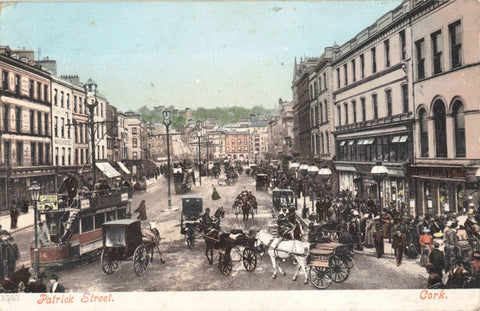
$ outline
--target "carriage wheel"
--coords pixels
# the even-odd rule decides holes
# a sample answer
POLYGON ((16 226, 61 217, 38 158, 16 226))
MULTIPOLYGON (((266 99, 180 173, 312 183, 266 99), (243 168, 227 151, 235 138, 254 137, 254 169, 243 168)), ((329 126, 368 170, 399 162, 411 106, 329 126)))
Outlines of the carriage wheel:
POLYGON ((138 277, 142 275, 146 272, 148 264, 149 258, 149 256, 146 249, 144 245, 141 245, 136 248, 133 256, 134 270, 134 271, 138 277))
POLYGON ((331 268, 331 272, 332 280, 337 283, 341 283, 347 279, 349 275, 348 268, 344 261, 343 261, 336 256, 332 256, 329 261, 329 265, 331 268))
POLYGON ((116 271, 117 271, 119 267, 119 263, 117 260, 113 260, 109 258, 108 257, 105 253, 105 250, 103 250, 101 254, 101 263, 103 272, 107 274, 112 274, 116 271))
POLYGON ((231 259, 230 255, 228 255, 220 254, 219 263, 219 267, 222 274, 226 276, 230 275, 232 271, 232 267, 233 268, 231 259))
POLYGON ((319 289, 324 289, 329 287, 332 281, 330 274, 330 268, 314 266, 311 266, 309 272, 309 279, 313 286, 319 289))
POLYGON ((248 272, 253 272, 255 269, 257 265, 257 255, 255 251, 251 248, 250 247, 246 247, 243 252, 243 264, 245 268, 248 272))

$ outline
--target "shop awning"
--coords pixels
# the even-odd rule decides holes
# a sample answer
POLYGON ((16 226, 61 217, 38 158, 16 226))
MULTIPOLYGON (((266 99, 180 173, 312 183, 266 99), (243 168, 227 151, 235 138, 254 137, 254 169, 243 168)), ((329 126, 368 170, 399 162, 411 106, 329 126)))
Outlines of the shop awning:
POLYGON ((356 172, 356 168, 352 166, 345 166, 339 165, 335 165, 335 169, 338 171, 345 171, 356 172))
POLYGON ((122 162, 118 161, 117 162, 117 163, 122 170, 127 174, 131 174, 131 173, 128 169, 122 162))
POLYGON ((108 178, 112 178, 119 177, 121 174, 117 171, 107 162, 96 162, 96 167, 108 178))
POLYGON ((341 141, 339 145, 342 146, 344 146, 346 142, 345 140, 343 141, 341 141))

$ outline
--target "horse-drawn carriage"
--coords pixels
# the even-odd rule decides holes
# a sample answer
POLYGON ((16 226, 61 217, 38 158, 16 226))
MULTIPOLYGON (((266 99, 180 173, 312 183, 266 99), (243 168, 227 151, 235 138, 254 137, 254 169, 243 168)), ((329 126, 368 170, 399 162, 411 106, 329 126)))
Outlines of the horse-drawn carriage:
POLYGON ((142 233, 140 220, 123 219, 121 220, 116 220, 103 223, 102 230, 103 250, 101 256, 101 263, 103 272, 107 274, 111 274, 118 270, 120 261, 125 261, 132 260, 134 272, 137 276, 141 276, 146 272, 148 264, 153 258, 153 253, 155 249, 161 254, 158 245, 160 241, 158 230, 156 232, 156 237, 152 239, 145 239, 142 233))
POLYGON ((262 190, 268 190, 269 184, 269 178, 267 174, 257 174, 256 177, 256 189, 257 191, 262 190))
POLYGON ((175 193, 178 194, 184 194, 190 191, 193 181, 194 177, 193 176, 194 172, 189 169, 186 169, 185 171, 181 168, 174 168, 173 177, 174 177, 174 181, 175 193))
POLYGON ((258 210, 258 204, 255 196, 248 191, 244 190, 237 196, 232 206, 237 219, 240 213, 242 213, 244 222, 248 221, 250 213, 253 220, 255 214, 258 210))
POLYGON ((215 229, 213 229, 205 234, 206 251, 205 253, 208 260, 209 264, 213 264, 213 253, 214 251, 219 254, 219 261, 218 268, 223 275, 228 276, 232 271, 233 267, 233 263, 238 262, 236 263, 242 262, 245 269, 249 272, 253 272, 257 265, 258 258, 257 253, 260 251, 254 247, 255 242, 255 238, 248 235, 239 230, 232 230, 231 233, 223 233, 215 229), (232 256, 232 249, 234 252, 234 256, 232 256))
POLYGON ((184 234, 186 239, 187 245, 190 249, 194 247, 195 241, 200 232, 199 221, 203 212, 203 200, 202 196, 196 195, 188 195, 182 197, 181 229, 181 234, 184 234))
POLYGON ((279 211, 282 206, 288 206, 293 204, 294 202, 294 193, 292 190, 288 189, 282 189, 275 188, 272 192, 272 203, 276 211, 279 211))

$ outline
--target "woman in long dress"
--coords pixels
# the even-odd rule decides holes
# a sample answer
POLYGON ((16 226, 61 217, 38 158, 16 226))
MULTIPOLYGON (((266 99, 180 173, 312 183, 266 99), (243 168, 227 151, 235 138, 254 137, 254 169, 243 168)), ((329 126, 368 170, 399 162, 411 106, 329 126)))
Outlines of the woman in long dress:
POLYGON ((134 212, 138 213, 137 219, 140 220, 147 220, 146 208, 145 201, 146 200, 142 200, 139 206, 134 212))

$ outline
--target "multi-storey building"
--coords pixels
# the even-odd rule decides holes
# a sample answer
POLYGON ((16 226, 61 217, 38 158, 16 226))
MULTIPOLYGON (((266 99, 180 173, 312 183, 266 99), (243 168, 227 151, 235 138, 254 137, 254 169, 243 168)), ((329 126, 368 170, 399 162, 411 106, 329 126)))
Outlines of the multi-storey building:
POLYGON ((480 28, 480 14, 478 3, 474 1, 411 1, 411 26, 412 46, 410 50, 412 61, 408 69, 411 73, 414 96, 415 126, 414 135, 415 140, 414 147, 415 162, 411 169, 413 181, 410 198, 415 202, 414 207, 416 214, 433 215, 463 212, 469 208, 469 202, 477 205, 479 201, 472 201, 472 192, 479 191, 475 175, 480 167, 480 131, 478 126, 480 119, 479 101, 480 97, 480 58, 479 48, 480 28))
POLYGON ((118 121, 117 126, 118 126, 119 148, 119 152, 120 160, 124 160, 128 159, 129 149, 129 129, 125 126, 127 117, 122 113, 118 112, 117 115, 118 121))
POLYGON ((249 139, 250 135, 247 130, 234 130, 230 131, 225 131, 225 153, 226 157, 230 160, 237 161, 235 160, 244 161, 254 161, 257 159, 253 158, 253 159, 249 157, 250 153, 250 147, 249 149, 250 144, 249 139))
POLYGON ((0 95, 0 149, 0 210, 6 210, 11 206, 14 199, 18 200, 28 192, 27 190, 33 180, 39 181, 43 191, 55 191, 55 171, 51 165, 51 152, 52 148, 51 131, 51 84, 50 75, 34 62, 33 51, 13 51, 8 47, 0 47, 0 69, 2 76, 2 81, 0 95))
POLYGON ((268 120, 262 115, 251 115, 248 119, 248 131, 250 135, 249 141, 250 145, 250 159, 255 159, 259 161, 266 160, 267 158, 269 136, 269 129, 268 120))
POLYGON ((118 115, 116 107, 107 102, 106 109, 106 126, 107 132, 106 130, 107 148, 107 158, 109 162, 116 162, 121 160, 120 153, 120 143, 121 137, 119 136, 118 115))
POLYGON ((213 161, 225 158, 225 145, 224 147, 225 139, 225 132, 218 130, 213 130, 206 133, 206 139, 202 146, 205 146, 207 151, 209 161, 213 161))
POLYGON ((335 50, 332 65, 332 82, 336 156, 335 167, 339 177, 339 190, 349 190, 359 196, 376 198, 377 183, 372 179, 371 170, 378 160, 388 168, 389 174, 382 184, 381 198, 385 204, 392 204, 403 211, 410 191, 409 180, 407 173, 409 164, 412 160, 413 146, 412 138, 413 126, 413 111, 412 88, 408 85, 412 74, 407 70, 412 55, 410 50, 409 3, 406 1, 393 10, 385 14, 372 25, 335 50))

